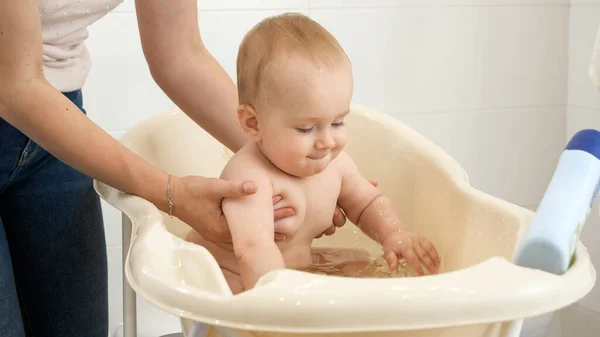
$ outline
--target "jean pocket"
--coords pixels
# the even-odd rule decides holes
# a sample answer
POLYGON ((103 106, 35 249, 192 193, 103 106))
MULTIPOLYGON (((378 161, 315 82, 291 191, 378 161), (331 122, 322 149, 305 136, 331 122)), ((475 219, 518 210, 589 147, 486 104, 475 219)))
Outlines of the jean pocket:
POLYGON ((21 152, 20 155, 18 162, 18 166, 22 166, 23 165, 30 160, 35 157, 35 155, 39 152, 40 148, 39 145, 29 138, 25 146, 21 152))

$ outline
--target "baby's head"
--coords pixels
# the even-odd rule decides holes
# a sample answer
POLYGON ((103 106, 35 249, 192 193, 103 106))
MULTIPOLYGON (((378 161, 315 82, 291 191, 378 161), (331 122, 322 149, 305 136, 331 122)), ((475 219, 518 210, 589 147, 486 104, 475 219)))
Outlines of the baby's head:
POLYGON ((239 101, 238 116, 243 129, 272 163, 285 172, 298 177, 306 177, 322 172, 327 166, 342 150, 346 142, 344 119, 349 111, 353 88, 351 64, 343 49, 332 35, 318 23, 301 14, 289 13, 268 18, 259 23, 248 33, 240 45, 237 62, 237 80, 239 101))

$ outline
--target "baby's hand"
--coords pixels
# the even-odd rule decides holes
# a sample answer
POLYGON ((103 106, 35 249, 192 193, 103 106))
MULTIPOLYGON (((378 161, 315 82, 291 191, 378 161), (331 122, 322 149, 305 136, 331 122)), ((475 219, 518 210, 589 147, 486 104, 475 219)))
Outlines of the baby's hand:
POLYGON ((440 263, 439 257, 437 251, 432 243, 425 238, 411 231, 399 231, 394 232, 386 237, 383 243, 383 250, 385 259, 392 270, 398 269, 399 259, 403 257, 410 266, 414 268, 419 275, 424 275, 422 265, 426 266, 430 273, 437 273, 440 263))

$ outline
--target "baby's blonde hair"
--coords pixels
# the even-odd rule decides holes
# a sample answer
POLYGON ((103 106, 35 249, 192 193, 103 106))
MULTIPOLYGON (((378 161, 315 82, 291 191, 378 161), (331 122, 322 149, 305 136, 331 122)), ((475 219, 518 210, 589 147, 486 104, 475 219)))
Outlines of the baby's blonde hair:
POLYGON ((348 58, 344 50, 335 38, 319 23, 300 13, 286 13, 265 19, 252 28, 245 36, 239 48, 237 60, 237 81, 239 104, 256 104, 261 99, 264 77, 270 64, 279 57, 297 56, 309 59, 314 62, 329 65, 336 64, 343 60, 348 58))

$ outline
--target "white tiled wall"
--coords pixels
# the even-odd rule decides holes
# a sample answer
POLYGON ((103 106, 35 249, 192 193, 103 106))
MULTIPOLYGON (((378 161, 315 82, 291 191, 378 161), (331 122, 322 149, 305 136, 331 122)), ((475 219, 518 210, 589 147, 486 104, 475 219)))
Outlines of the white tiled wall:
MULTIPOLYGON (((600 22, 600 0, 571 0, 570 14, 568 92, 568 101, 566 124, 566 135, 568 139, 581 129, 592 128, 600 130, 600 92, 593 86, 588 74, 588 69, 593 47, 600 22)), ((562 321, 564 337, 571 335, 597 336, 600 326, 600 287, 596 286, 590 295, 585 298, 579 303, 582 307, 576 307, 564 311, 562 321)), ((587 246, 593 262, 597 267, 600 262, 600 211, 597 206, 590 216, 582 232, 582 240, 587 246)))
MULTIPOLYGON (((567 97, 567 84, 586 87, 579 75, 567 76, 575 61, 569 53, 569 0, 251 0, 200 0, 200 27, 205 43, 230 75, 234 78, 236 49, 245 31, 264 17, 284 11, 302 11, 320 22, 338 38, 350 56, 355 70, 355 101, 390 113, 433 140, 462 163, 475 187, 494 195, 534 209, 541 198, 566 139, 565 124, 585 123, 599 107, 600 99, 588 90, 567 97), (569 123, 566 119, 567 101, 569 105, 569 123)), ((93 68, 84 91, 86 108, 91 118, 116 136, 151 114, 168 109, 173 105, 153 82, 142 54, 132 0, 125 0, 124 4, 92 27, 88 45, 93 55, 93 68)), ((121 323, 121 255, 120 216, 109 206, 105 205, 110 264, 111 328, 121 323)), ((155 335, 177 329, 176 320, 167 320, 161 330, 147 325, 157 320, 141 317, 140 327, 155 335)), ((581 34, 586 35, 597 14, 582 7, 571 14, 581 16, 581 34)))

